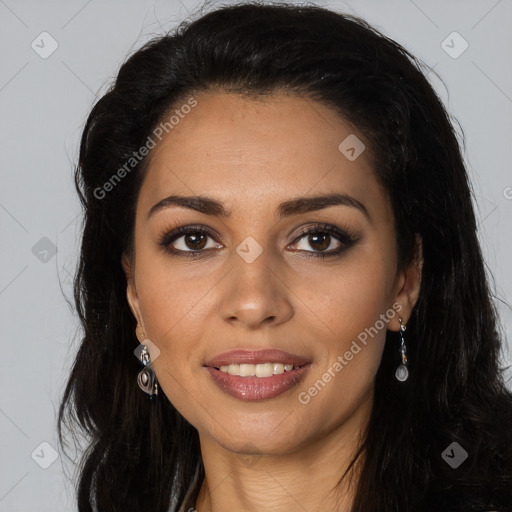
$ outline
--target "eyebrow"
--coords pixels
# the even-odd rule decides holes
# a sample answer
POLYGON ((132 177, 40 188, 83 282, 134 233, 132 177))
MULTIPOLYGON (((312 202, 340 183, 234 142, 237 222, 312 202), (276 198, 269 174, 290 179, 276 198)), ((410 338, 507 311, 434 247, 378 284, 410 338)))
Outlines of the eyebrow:
MULTIPOLYGON (((325 195, 297 197, 280 203, 276 210, 277 215, 280 219, 294 215, 323 209, 332 206, 342 205, 355 208, 362 212, 371 222, 371 218, 364 204, 359 201, 350 195, 337 193, 334 193, 325 195)), ((207 215, 229 218, 231 214, 222 203, 210 197, 202 195, 194 196, 170 195, 152 206, 147 215, 147 220, 156 213, 173 206, 191 209, 207 215)))

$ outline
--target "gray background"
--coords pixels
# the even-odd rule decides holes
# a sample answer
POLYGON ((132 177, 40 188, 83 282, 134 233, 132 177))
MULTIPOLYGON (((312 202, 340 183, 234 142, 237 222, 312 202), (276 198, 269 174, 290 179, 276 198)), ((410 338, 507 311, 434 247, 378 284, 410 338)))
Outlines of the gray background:
MULTIPOLYGON (((77 321, 62 292, 71 300, 71 285, 79 247, 80 211, 72 180, 72 170, 77 158, 79 136, 89 110, 111 81, 125 57, 153 36, 171 28, 199 4, 191 0, 144 1, 34 1, 0 0, 0 124, 1 156, 0 220, 2 249, 0 253, 1 375, 0 398, 0 511, 76 511, 71 481, 73 466, 59 453, 53 461, 52 449, 58 449, 55 428, 55 416, 63 386, 77 347, 77 321), (39 53, 51 49, 49 36, 39 36, 46 30, 58 44, 58 49, 44 60, 39 53)), ((367 0, 333 1, 315 3, 360 15, 436 69, 445 85, 432 74, 428 75, 452 115, 460 121, 466 135, 467 149, 465 157, 477 199, 479 233, 489 270, 495 276, 497 297, 506 301, 512 296, 512 275, 510 271, 512 204, 512 137, 511 0, 448 1, 404 0, 389 1, 367 0), (470 46, 461 55, 464 40, 450 35, 456 30, 470 46)), ((512 362, 512 313, 498 301, 506 343, 503 363, 512 362)))

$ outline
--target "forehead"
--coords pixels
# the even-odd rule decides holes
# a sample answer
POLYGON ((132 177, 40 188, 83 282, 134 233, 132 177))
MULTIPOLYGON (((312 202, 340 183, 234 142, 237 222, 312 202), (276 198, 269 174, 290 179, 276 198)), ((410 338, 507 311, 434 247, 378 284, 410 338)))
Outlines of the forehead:
MULTIPOLYGON (((367 204, 368 210, 374 209, 374 214, 389 215, 389 207, 371 166, 369 150, 364 148, 364 137, 331 109, 308 98, 286 93, 276 93, 265 97, 249 98, 232 93, 204 92, 193 96, 198 103, 193 108, 183 110, 149 155, 149 165, 139 198, 141 209, 147 212, 154 203, 173 193, 215 197, 233 207, 250 210, 263 203, 280 202, 292 197, 338 192, 348 194, 367 204)), ((176 114, 180 113, 180 103, 173 109, 176 114)))

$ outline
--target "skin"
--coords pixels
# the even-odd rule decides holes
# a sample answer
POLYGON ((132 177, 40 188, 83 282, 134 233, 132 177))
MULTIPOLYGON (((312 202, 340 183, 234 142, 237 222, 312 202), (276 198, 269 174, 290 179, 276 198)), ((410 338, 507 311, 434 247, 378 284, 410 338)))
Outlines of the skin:
MULTIPOLYGON (((151 161, 137 201, 135 233, 135 266, 124 256, 122 262, 127 279, 127 296, 132 312, 140 324, 139 339, 149 338, 161 351, 154 365, 160 388, 179 411, 199 432, 205 476, 196 506, 197 512, 321 510, 349 511, 355 488, 344 479, 337 493, 333 491, 356 450, 372 409, 374 380, 382 357, 386 329, 399 331, 399 315, 405 325, 419 294, 422 258, 419 244, 418 260, 402 271, 396 272, 395 230, 391 206, 373 173, 368 149, 352 162, 337 147, 351 133, 364 142, 364 137, 326 106, 307 98, 280 92, 257 100, 212 90, 194 96, 199 102, 150 153, 151 161), (268 400, 245 401, 231 397, 219 389, 202 365, 216 354, 235 348, 277 348, 309 357, 313 364, 302 382, 285 393, 268 400), (196 259, 173 256, 157 243, 170 228, 198 224, 211 228, 217 237, 207 237, 201 247, 204 256, 196 259), (274 213, 279 203, 288 199, 334 192, 349 194, 365 205, 371 219, 354 207, 338 205, 281 219, 274 213), (326 223, 356 232, 359 240, 336 257, 309 259, 305 256, 321 252, 321 241, 308 243, 308 234, 297 240, 301 228, 326 223), (298 394, 307 391, 347 351, 357 336, 393 307, 401 309, 345 366, 306 404, 299 403, 298 394), (206 195, 223 202, 231 214, 230 218, 216 217, 174 205, 146 218, 151 206, 171 194, 206 195), (249 264, 235 250, 249 236, 262 247, 262 253, 249 264)), ((186 252, 198 247, 181 233, 171 245, 186 252)), ((326 241, 327 252, 344 245, 334 237, 326 241)), ((352 482, 357 483, 358 465, 352 482)))

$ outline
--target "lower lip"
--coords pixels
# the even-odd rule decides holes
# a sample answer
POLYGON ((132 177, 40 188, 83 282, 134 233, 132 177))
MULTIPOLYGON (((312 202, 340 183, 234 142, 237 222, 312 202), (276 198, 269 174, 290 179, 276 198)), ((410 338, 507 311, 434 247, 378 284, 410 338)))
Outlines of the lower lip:
POLYGON ((225 373, 212 367, 205 367, 212 377, 216 385, 224 392, 236 398, 244 400, 263 400, 275 397, 296 386, 302 379, 312 364, 308 363, 295 370, 286 371, 282 374, 278 374, 267 377, 242 377, 225 373))

